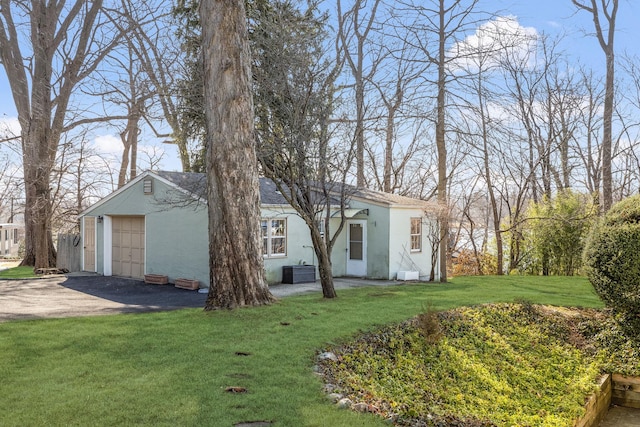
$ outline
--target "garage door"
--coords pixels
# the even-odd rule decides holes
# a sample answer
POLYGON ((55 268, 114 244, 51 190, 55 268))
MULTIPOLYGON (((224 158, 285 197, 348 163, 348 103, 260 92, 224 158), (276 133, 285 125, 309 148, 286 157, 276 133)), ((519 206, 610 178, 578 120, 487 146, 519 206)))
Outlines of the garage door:
POLYGON ((145 243, 145 222, 144 217, 113 217, 112 228, 112 271, 113 275, 143 279, 144 275, 145 243))

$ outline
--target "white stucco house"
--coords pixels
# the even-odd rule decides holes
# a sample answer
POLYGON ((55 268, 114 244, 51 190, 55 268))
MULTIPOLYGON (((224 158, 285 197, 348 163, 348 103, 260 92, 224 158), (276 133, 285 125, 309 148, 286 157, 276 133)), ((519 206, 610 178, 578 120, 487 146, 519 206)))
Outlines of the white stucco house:
MULTIPOLYGON (((202 288, 209 285, 208 223, 205 191, 206 183, 204 174, 175 172, 149 171, 140 175, 124 186, 96 203, 80 215, 83 244, 82 269, 96 273, 143 279, 145 274, 159 274, 168 276, 171 283, 177 278, 196 279, 202 288)), ((437 270, 437 256, 433 256, 434 245, 431 239, 436 226, 433 216, 433 206, 423 201, 391 194, 354 188, 350 193, 345 213, 347 221, 332 252, 332 264, 334 276, 350 276, 376 279, 417 278, 427 281, 434 261, 437 270)), ((278 191, 272 181, 261 177, 260 183, 262 236, 264 244, 264 260, 267 279, 270 284, 282 282, 283 278, 283 267, 317 264, 308 228, 304 222, 278 191)), ((339 223, 340 210, 331 220, 334 231, 339 223)), ((435 270, 435 279, 439 279, 439 272, 435 270)))

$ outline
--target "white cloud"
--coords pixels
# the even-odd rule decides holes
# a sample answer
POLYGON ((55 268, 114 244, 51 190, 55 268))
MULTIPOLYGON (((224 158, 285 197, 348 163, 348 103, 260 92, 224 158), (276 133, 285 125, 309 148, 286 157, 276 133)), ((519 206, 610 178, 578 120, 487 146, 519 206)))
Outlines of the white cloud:
POLYGON ((117 154, 121 155, 123 150, 123 145, 121 141, 118 137, 111 135, 103 135, 97 136, 94 140, 93 145, 96 151, 101 154, 117 154))
POLYGON ((534 61, 538 32, 534 27, 522 27, 515 16, 502 16, 488 22, 477 28, 475 33, 454 45, 448 52, 448 56, 455 59, 450 66, 453 70, 460 69, 471 71, 477 71, 481 65, 484 68, 497 65, 501 60, 520 61, 534 61))

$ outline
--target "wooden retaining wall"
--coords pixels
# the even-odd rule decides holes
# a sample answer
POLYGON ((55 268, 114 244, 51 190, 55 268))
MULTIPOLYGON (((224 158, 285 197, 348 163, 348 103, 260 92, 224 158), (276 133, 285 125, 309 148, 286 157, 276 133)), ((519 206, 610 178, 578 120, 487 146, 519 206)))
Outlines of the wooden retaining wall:
POLYGON ((574 427, 597 427, 606 415, 611 405, 634 408, 640 408, 640 377, 628 377, 618 374, 607 374, 601 378, 598 391, 589 397, 585 406, 586 412, 584 416, 574 422, 574 427))
POLYGON ((612 404, 625 407, 636 408, 640 408, 640 377, 628 377, 618 374, 613 374, 612 377, 613 384, 612 399, 612 404))
POLYGON ((600 379, 599 390, 588 398, 587 402, 585 405, 586 412, 584 416, 574 422, 574 427, 597 427, 607 413, 612 401, 612 382, 611 375, 607 374, 600 379))

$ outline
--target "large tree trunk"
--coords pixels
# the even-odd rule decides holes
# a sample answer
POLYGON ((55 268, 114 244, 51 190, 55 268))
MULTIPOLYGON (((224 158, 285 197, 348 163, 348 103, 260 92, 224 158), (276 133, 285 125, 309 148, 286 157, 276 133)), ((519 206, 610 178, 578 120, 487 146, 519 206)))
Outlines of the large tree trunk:
POLYGON ((254 117, 250 82, 251 68, 244 4, 242 0, 203 0, 200 6, 202 27, 205 86, 205 110, 207 130, 207 163, 210 269, 210 287, 205 310, 271 303, 273 299, 265 280, 260 229, 260 209, 258 171, 253 126, 254 117))
MULTIPOLYGON (((22 133, 23 155, 23 169, 25 184, 25 229, 26 233, 25 254, 21 265, 39 268, 48 268, 56 266, 56 253, 52 238, 51 223, 51 212, 52 208, 50 176, 57 146, 51 139, 57 140, 57 136, 53 137, 48 125, 51 115, 48 111, 34 111, 29 124, 28 131, 22 133)), ((33 89, 37 93, 33 96, 40 96, 43 104, 49 106, 44 91, 33 89)))
MULTIPOLYGON (((26 143, 24 147, 30 147, 25 150, 23 166, 25 181, 25 227, 26 231, 25 254, 21 266, 33 266, 37 268, 48 268, 56 265, 56 253, 51 232, 51 210, 49 170, 43 160, 38 160, 38 150, 32 149, 38 144, 26 143)), ((23 141, 26 141, 34 135, 23 135, 23 141)))
POLYGON ((606 59, 606 72, 605 95, 603 117, 602 165, 602 178, 603 212, 607 212, 611 207, 613 203, 612 154, 612 121, 614 109, 614 98, 615 94, 614 79, 614 67, 615 61, 613 47, 613 35, 610 38, 610 45, 605 49, 606 59))

